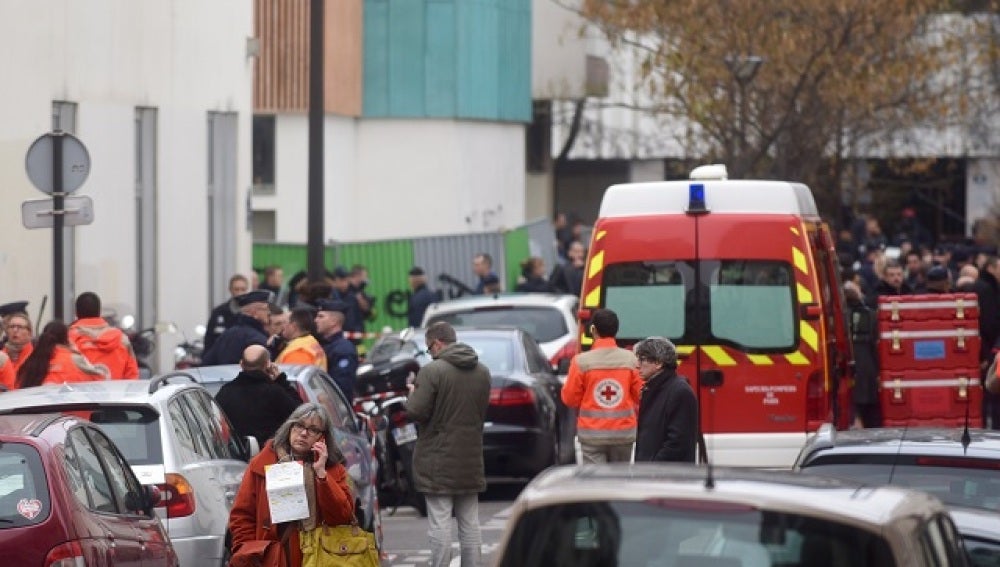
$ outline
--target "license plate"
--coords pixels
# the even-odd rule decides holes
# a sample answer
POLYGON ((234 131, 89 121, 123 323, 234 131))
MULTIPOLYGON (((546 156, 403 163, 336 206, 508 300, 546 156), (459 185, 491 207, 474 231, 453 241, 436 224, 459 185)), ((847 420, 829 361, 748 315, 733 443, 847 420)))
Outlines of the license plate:
POLYGON ((398 428, 393 429, 392 432, 397 445, 400 445, 415 441, 417 438, 417 433, 415 424, 410 423, 398 428))

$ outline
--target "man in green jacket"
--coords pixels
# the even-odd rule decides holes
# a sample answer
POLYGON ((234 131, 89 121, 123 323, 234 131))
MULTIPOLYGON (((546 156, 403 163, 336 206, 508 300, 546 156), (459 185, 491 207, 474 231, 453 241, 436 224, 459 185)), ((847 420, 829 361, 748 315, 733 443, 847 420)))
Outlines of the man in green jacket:
POLYGON ((443 567, 451 563, 451 519, 453 508, 458 527, 462 567, 476 567, 481 559, 481 536, 478 515, 478 493, 486 490, 482 438, 491 385, 490 373, 470 346, 457 342, 455 330, 448 323, 440 322, 432 325, 426 330, 425 339, 428 351, 435 360, 421 369, 416 378, 407 405, 408 416, 418 424, 418 434, 413 459, 414 484, 417 490, 425 495, 432 551, 430 567, 443 567))

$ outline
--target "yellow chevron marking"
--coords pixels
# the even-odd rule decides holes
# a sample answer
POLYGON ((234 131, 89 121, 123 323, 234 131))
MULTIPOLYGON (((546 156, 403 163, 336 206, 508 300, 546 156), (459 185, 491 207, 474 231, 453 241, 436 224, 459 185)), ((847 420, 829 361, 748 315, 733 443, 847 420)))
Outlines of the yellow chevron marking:
POLYGON ((591 259, 588 272, 588 278, 592 278, 602 270, 603 268, 604 251, 603 250, 596 253, 591 259))
POLYGON ((737 364, 735 360, 729 356, 723 348, 718 346, 702 346, 702 351, 715 363, 720 366, 734 366, 737 364))
POLYGON ((696 348, 692 345, 676 345, 676 351, 678 354, 687 356, 693 353, 696 348))
POLYGON ((584 307, 598 307, 600 299, 601 291, 601 286, 595 286, 586 296, 584 302, 584 307))
POLYGON ((595 241, 598 241, 604 238, 606 234, 606 230, 602 230, 598 232, 594 238, 595 241))
POLYGON ((797 294, 798 300, 800 304, 811 303, 813 302, 813 296, 811 292, 807 287, 802 284, 797 282, 797 294))
POLYGON ((795 351, 797 352, 790 354, 784 356, 788 361, 790 363, 794 365, 809 365, 809 360, 799 351, 795 351))
POLYGON ((806 259, 805 255, 799 248, 792 246, 793 263, 798 270, 807 276, 809 273, 809 268, 806 259))
POLYGON ((750 361, 755 365, 773 365, 774 363, 770 357, 766 355, 754 355, 748 354, 747 356, 750 361))
POLYGON ((791 232, 797 236, 801 235, 797 227, 793 226, 790 227, 791 232))
POLYGON ((814 352, 818 352, 818 334, 815 328, 805 321, 800 321, 800 335, 802 339, 814 352))

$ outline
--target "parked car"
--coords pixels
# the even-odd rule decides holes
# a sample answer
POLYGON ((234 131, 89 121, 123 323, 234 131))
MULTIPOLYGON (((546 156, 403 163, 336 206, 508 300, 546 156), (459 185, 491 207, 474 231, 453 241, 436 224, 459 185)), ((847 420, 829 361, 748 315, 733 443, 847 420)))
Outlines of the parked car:
POLYGON ((220 567, 228 564, 228 516, 248 460, 255 451, 256 443, 236 435, 224 414, 206 390, 189 377, 176 373, 156 377, 151 380, 120 380, 41 386, 0 394, 0 416, 55 412, 85 418, 96 424, 119 448, 141 484, 156 486, 163 496, 154 510, 164 525, 181 564, 185 567, 220 567))
MULTIPOLYGON (((563 403, 560 396, 561 384, 553 372, 545 355, 534 338, 522 329, 510 327, 456 328, 458 340, 472 347, 477 353, 481 362, 490 370, 492 385, 483 438, 486 476, 509 477, 532 477, 549 466, 574 462, 575 415, 563 403)), ((365 396, 364 385, 373 383, 384 370, 403 364, 403 369, 408 367, 404 360, 416 360, 420 367, 432 361, 425 353, 424 329, 410 329, 382 336, 372 347, 369 363, 360 367, 358 373, 359 397, 365 396)))
POLYGON ((439 321, 445 321, 456 327, 476 327, 509 326, 519 328, 533 337, 538 343, 554 371, 561 376, 566 374, 573 356, 579 352, 579 342, 576 322, 578 298, 571 295, 535 293, 512 293, 487 296, 469 296, 430 305, 425 313, 422 328, 439 321))
POLYGON ((927 494, 893 487, 871 487, 839 480, 781 472, 716 468, 710 478, 703 466, 642 463, 634 465, 594 465, 553 468, 529 483, 514 503, 496 555, 498 567, 592 567, 612 565, 654 565, 666 567, 902 567, 967 565, 962 543, 942 502, 927 494))
POLYGON ((949 507, 973 565, 1000 565, 1000 468, 1000 432, 974 429, 968 431, 968 443, 962 443, 964 429, 937 428, 875 429, 840 431, 825 426, 807 440, 794 466, 800 472, 855 480, 871 484, 895 485, 924 491, 937 497, 949 507))
POLYGON ((0 416, 0 550, 3 565, 59 567, 75 565, 130 566, 144 565, 170 567, 180 565, 163 526, 153 510, 160 497, 159 491, 141 485, 114 442, 95 425, 78 417, 56 413, 0 416))
MULTIPOLYGON (((370 432, 358 418, 337 385, 328 374, 315 366, 297 365, 278 365, 299 393, 303 402, 321 403, 330 414, 335 424, 336 443, 345 456, 348 473, 352 479, 356 494, 359 524, 365 529, 376 534, 376 538, 381 542, 381 519, 378 507, 377 492, 373 479, 377 473, 378 462, 373 455, 370 432)), ((182 372, 194 377, 214 396, 225 383, 235 379, 241 368, 235 364, 186 369, 182 372)))

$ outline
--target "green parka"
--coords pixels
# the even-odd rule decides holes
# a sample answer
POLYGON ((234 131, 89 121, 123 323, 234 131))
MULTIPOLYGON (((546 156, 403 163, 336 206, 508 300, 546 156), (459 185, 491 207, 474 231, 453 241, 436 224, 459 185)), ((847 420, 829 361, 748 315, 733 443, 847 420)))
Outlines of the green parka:
POLYGON ((456 343, 443 348, 435 360, 421 369, 415 380, 415 388, 407 403, 408 416, 417 423, 418 433, 413 460, 414 484, 419 492, 430 494, 460 494, 482 492, 486 487, 483 459, 483 431, 489 399, 491 384, 489 369, 479 363, 477 353, 468 345, 456 343))

